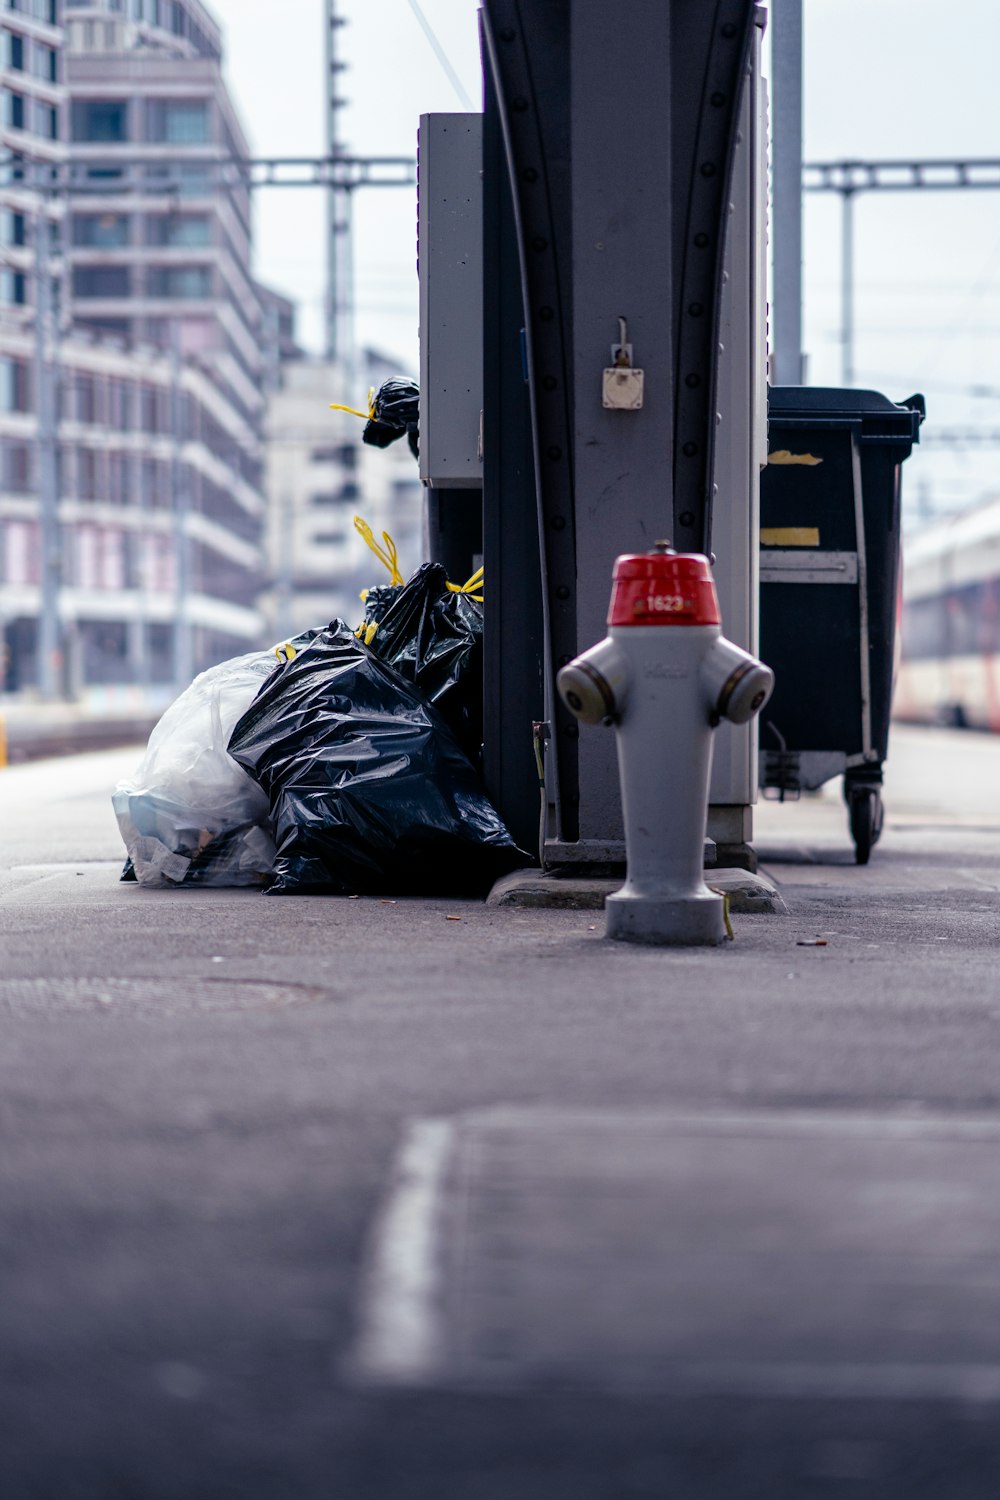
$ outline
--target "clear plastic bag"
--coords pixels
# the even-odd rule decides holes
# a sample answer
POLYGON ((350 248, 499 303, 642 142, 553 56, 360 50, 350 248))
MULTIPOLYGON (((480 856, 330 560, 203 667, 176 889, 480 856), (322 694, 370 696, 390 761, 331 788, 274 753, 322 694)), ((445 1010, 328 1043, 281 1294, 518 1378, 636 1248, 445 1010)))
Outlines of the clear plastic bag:
POLYGON ((227 751, 230 734, 270 675, 313 636, 313 631, 284 646, 231 659, 201 673, 165 712, 151 733, 144 757, 131 778, 120 783, 112 795, 113 806, 129 858, 122 876, 145 885, 262 885, 272 870, 275 848, 268 824, 268 797, 227 751))

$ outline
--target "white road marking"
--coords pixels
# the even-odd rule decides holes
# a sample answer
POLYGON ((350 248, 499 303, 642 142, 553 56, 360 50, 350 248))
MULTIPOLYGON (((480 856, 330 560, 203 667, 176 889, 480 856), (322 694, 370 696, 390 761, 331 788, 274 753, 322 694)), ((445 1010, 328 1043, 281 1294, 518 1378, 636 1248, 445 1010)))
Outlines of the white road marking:
POLYGON ((345 1366, 348 1377, 363 1384, 424 1384, 443 1359, 443 1329, 440 1308, 440 1265, 438 1229, 444 1197, 445 1180, 456 1136, 455 1121, 424 1118, 411 1124, 399 1152, 390 1192, 374 1230, 355 1346, 345 1366))
POLYGON ((411 1124, 400 1147, 389 1191, 372 1236, 356 1341, 343 1371, 348 1379, 362 1385, 416 1387, 500 1394, 533 1389, 598 1392, 617 1397, 719 1395, 788 1399, 955 1400, 975 1404, 1000 1404, 1000 1364, 972 1363, 668 1359, 660 1363, 601 1364, 562 1378, 549 1367, 538 1375, 523 1363, 484 1361, 467 1351, 455 1360, 449 1356, 443 1301, 445 1211, 450 1171, 462 1131, 484 1128, 567 1132, 668 1126, 679 1135, 760 1137, 877 1138, 994 1143, 1000 1135, 996 1117, 763 1109, 707 1111, 496 1106, 473 1110, 448 1119, 421 1119, 411 1124))

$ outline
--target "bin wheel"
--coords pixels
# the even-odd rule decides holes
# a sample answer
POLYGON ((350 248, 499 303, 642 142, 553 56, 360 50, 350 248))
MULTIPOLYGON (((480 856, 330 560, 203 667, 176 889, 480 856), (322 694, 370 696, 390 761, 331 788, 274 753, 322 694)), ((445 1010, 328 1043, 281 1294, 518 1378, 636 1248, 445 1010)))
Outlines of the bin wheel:
POLYGON ((848 797, 850 830, 855 846, 855 857, 857 865, 867 865, 872 848, 878 840, 882 830, 883 816, 883 805, 878 787, 861 786, 851 788, 848 797))

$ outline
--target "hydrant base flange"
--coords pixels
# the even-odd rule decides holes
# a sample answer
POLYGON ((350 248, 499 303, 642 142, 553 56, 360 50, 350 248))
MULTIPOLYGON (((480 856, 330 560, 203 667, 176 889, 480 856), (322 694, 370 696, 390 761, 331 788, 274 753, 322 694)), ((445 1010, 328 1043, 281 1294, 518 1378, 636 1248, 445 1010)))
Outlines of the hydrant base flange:
POLYGON ((606 936, 610 939, 662 946, 715 946, 727 939, 723 898, 710 890, 667 898, 659 898, 630 893, 627 886, 608 897, 606 903, 606 936))

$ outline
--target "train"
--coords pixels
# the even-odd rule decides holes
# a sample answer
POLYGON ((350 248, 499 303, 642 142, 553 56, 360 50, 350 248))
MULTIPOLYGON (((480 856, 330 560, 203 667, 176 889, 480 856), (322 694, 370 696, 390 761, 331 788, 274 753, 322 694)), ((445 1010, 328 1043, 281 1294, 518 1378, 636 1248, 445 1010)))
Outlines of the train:
POLYGON ((903 721, 1000 732, 1000 501, 1000 497, 945 520, 933 523, 916 534, 905 546, 894 717, 903 721))

